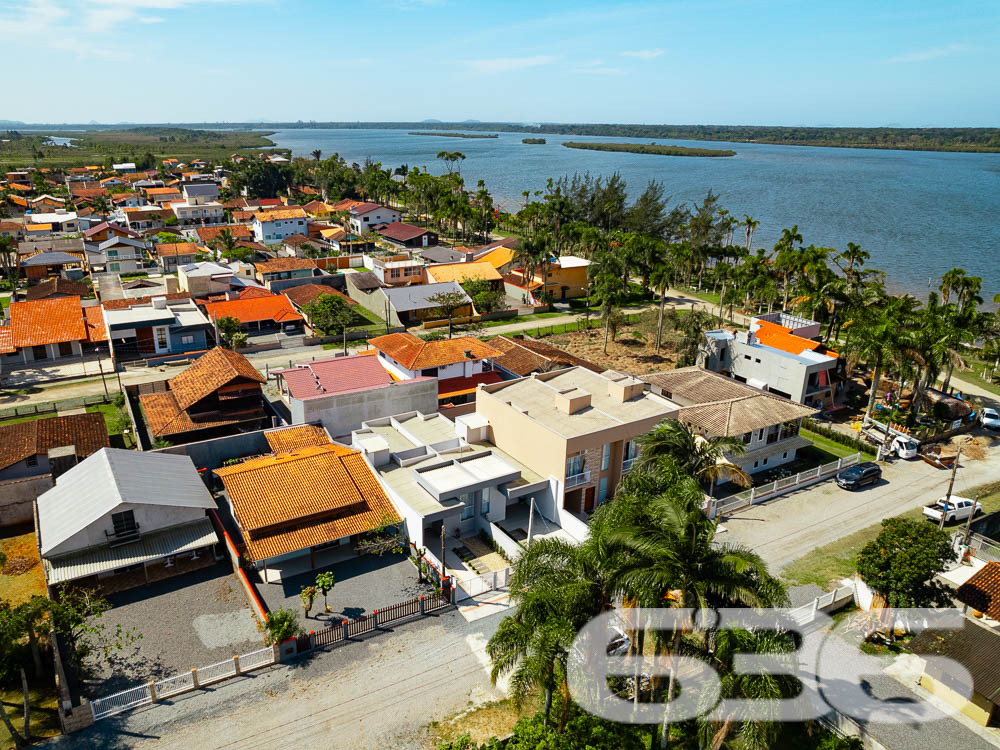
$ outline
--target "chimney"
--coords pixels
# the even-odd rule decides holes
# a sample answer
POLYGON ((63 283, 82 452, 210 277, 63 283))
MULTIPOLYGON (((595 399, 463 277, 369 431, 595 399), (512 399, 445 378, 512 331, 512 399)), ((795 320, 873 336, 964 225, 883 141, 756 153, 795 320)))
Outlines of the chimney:
POLYGON ((475 358, 472 351, 468 349, 464 350, 464 355, 466 359, 473 359, 475 358))
POLYGON ((167 276, 166 279, 166 293, 171 294, 178 292, 178 278, 175 276, 167 276))
POLYGON ((69 445, 50 449, 47 454, 50 467, 50 472, 54 482, 61 476, 74 467, 78 461, 76 450, 74 445, 69 445))
POLYGON ((556 392, 554 402, 555 407, 560 411, 568 415, 572 415, 577 413, 582 410, 591 406, 591 393, 578 388, 571 388, 562 390, 556 392))
POLYGON ((465 262, 469 263, 474 262, 474 253, 472 252, 466 252, 465 255, 465 262))
POLYGON ((636 378, 630 376, 626 376, 618 379, 608 381, 608 395, 611 400, 617 403, 624 403, 642 394, 645 386, 644 382, 636 378))

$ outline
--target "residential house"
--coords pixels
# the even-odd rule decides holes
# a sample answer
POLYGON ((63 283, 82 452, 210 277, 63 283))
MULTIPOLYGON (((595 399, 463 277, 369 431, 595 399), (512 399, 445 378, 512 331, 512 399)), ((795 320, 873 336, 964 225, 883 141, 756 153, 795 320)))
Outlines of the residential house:
POLYGON ((167 219, 174 219, 174 212, 168 208, 154 208, 146 206, 138 207, 124 207, 119 210, 118 216, 130 230, 136 231, 165 228, 167 219))
POLYGON ((420 377, 433 377, 438 379, 439 399, 445 403, 458 404, 473 400, 476 389, 480 384, 500 382, 501 375, 493 370, 488 360, 499 355, 500 351, 474 337, 463 337, 434 341, 426 341, 409 333, 393 333, 368 340, 369 345, 378 352, 378 361, 394 378, 409 379, 420 377))
POLYGON ((292 306, 288 298, 283 295, 272 295, 267 297, 245 298, 206 303, 204 308, 210 320, 216 321, 225 317, 233 317, 239 321, 243 330, 249 335, 278 332, 294 335, 303 333, 304 319, 292 306))
POLYGON ((325 255, 329 251, 329 247, 325 241, 317 238, 311 238, 301 234, 294 234, 285 238, 277 252, 278 257, 306 258, 311 250, 315 251, 322 249, 325 255))
POLYGON ((705 340, 698 353, 698 364, 708 369, 807 405, 821 407, 833 405, 835 382, 843 379, 842 372, 838 373, 838 354, 806 334, 819 335, 819 323, 785 313, 753 318, 748 331, 713 330, 705 332, 705 340))
POLYGON ((31 284, 43 280, 63 276, 67 278, 79 279, 84 276, 87 265, 86 260, 80 258, 77 254, 58 251, 45 251, 30 256, 19 262, 22 272, 31 284))
POLYGON ((349 214, 349 228, 356 234, 372 231, 379 225, 388 225, 400 221, 402 215, 398 211, 373 203, 362 203, 351 206, 348 210, 349 214))
POLYGON ((378 235, 396 247, 411 249, 416 248, 424 248, 438 244, 439 239, 437 233, 427 229, 396 221, 376 230, 378 235))
POLYGON ((36 476, 53 473, 54 469, 49 457, 51 452, 57 451, 52 460, 74 463, 109 445, 109 437, 103 416, 100 412, 62 416, 56 416, 0 426, 0 481, 36 476), (57 457, 64 452, 68 455, 63 460, 57 457), (69 451, 58 450, 68 447, 73 450, 69 451))
POLYGON ((404 286, 414 284, 422 284, 424 280, 424 264, 421 260, 409 258, 405 255, 383 257, 377 256, 372 258, 372 271, 382 283, 388 286, 404 286))
POLYGON ((257 279, 263 284, 267 285, 273 281, 292 279, 301 279, 310 278, 320 273, 314 261, 306 258, 281 257, 265 261, 261 261, 254 264, 257 270, 257 279))
POLYGON ((409 379, 396 379, 389 374, 375 355, 363 354, 304 362, 290 369, 274 371, 280 397, 288 406, 293 424, 321 422, 330 434, 336 436, 347 435, 366 421, 387 415, 411 411, 435 412, 438 404, 438 385, 434 378, 421 376, 409 379))
POLYGON ((631 470, 638 453, 635 440, 665 419, 676 416, 679 406, 673 400, 646 390, 642 380, 611 371, 599 374, 582 367, 574 367, 479 387, 476 393, 476 414, 488 422, 487 431, 492 442, 543 477, 550 477, 558 484, 553 496, 557 506, 549 512, 590 513, 600 504, 612 496, 622 476, 631 470))
POLYGON ((675 418, 707 437, 736 437, 741 439, 746 449, 744 456, 727 456, 729 460, 749 474, 774 468, 793 461, 798 450, 810 445, 810 441, 798 434, 802 419, 814 414, 815 410, 778 395, 747 385, 708 370, 693 366, 641 377, 650 385, 651 391, 670 399, 681 407, 675 418))
POLYGON ((251 229, 244 225, 236 224, 234 225, 228 225, 208 227, 198 227, 195 231, 201 244, 206 245, 211 242, 218 239, 223 230, 228 230, 235 240, 251 240, 253 236, 251 229))
POLYGON ((113 357, 117 362, 143 358, 207 350, 212 324, 191 298, 184 292, 154 296, 108 300, 102 303, 104 321, 111 343, 113 357))
POLYGON ((100 243, 87 243, 88 257, 88 263, 92 268, 105 270, 114 273, 132 273, 142 270, 145 266, 145 260, 147 245, 145 241, 117 235, 113 235, 100 243))
POLYGON ((172 272, 179 266, 189 265, 195 263, 198 256, 205 252, 205 248, 194 242, 181 242, 177 243, 159 243, 154 245, 153 252, 159 267, 165 272, 172 272))
POLYGON ((287 237, 293 234, 305 234, 307 230, 307 220, 305 211, 300 207, 287 207, 261 210, 253 215, 252 226, 255 240, 267 245, 278 244, 287 237))
POLYGON ((333 295, 340 298, 349 306, 358 306, 357 302, 328 284, 308 283, 281 290, 299 313, 306 314, 304 308, 319 297, 323 295, 333 295))
MULTIPOLYGON (((214 470, 225 486, 225 495, 250 559, 261 572, 264 583, 281 582, 293 574, 315 569, 317 551, 340 547, 348 556, 363 534, 386 525, 400 523, 402 519, 359 452, 312 435, 313 429, 308 437, 321 444, 303 446, 214 470)), ((290 431, 304 431, 308 429, 292 427, 290 431)))
POLYGON ((38 538, 47 585, 57 588, 69 584, 97 589, 106 594, 148 584, 215 564, 213 547, 219 542, 208 512, 216 506, 189 457, 109 448, 104 448, 58 477, 55 487, 38 497, 38 538))
POLYGON ((25 235, 24 221, 0 220, 0 238, 10 238, 17 242, 23 240, 25 235))
POLYGON ((122 163, 112 164, 112 170, 119 173, 133 173, 137 171, 136 164, 131 162, 124 162, 122 163))
POLYGON ((83 238, 85 242, 94 243, 104 242, 114 236, 135 239, 142 239, 138 233, 120 225, 105 221, 97 224, 89 228, 83 232, 83 238))
POLYGON ((486 262, 493 266, 500 274, 507 274, 511 272, 517 261, 517 254, 518 240, 514 237, 509 237, 502 240, 493 242, 473 249, 473 257, 476 262, 486 262))
POLYGON ((150 203, 160 207, 169 207, 169 204, 174 201, 180 201, 185 198, 180 191, 174 187, 157 186, 143 188, 143 192, 150 203))
POLYGON ((66 204, 65 199, 52 196, 44 193, 43 195, 30 199, 29 203, 31 208, 34 213, 56 212, 61 210, 65 210, 66 204))
POLYGON ((109 197, 108 202, 112 208, 116 209, 131 208, 135 208, 146 205, 146 199, 137 193, 133 192, 114 193, 109 197))
POLYGON ((302 206, 308 217, 319 220, 324 221, 332 219, 335 212, 332 205, 318 200, 314 200, 302 206))
POLYGON ((58 298, 73 297, 84 298, 92 296, 92 289, 90 285, 81 281, 74 281, 60 277, 56 277, 28 287, 25 293, 25 301, 31 301, 49 298, 58 298))
MULTIPOLYGON (((539 300, 545 295, 550 295, 554 299, 567 299, 587 296, 589 287, 588 270, 591 260, 571 255, 564 255, 552 260, 543 267, 536 268, 531 281, 531 290, 534 297, 539 300)), ((520 287, 527 287, 524 269, 514 269, 509 276, 514 284, 520 287)))
POLYGON ((505 379, 512 379, 576 366, 583 367, 597 373, 604 372, 604 368, 545 343, 522 335, 500 336, 490 340, 490 345, 501 351, 501 355, 492 358, 493 369, 505 379))
POLYGON ((194 299, 206 299, 213 295, 224 295, 233 289, 236 278, 234 271, 229 265, 205 261, 177 265, 179 291, 187 291, 194 299))
MULTIPOLYGON (((438 303, 429 299, 443 293, 463 294, 468 303, 454 310, 454 319, 472 315, 472 301, 456 282, 451 282, 390 288, 385 286, 371 287, 372 281, 367 274, 359 273, 344 274, 349 295, 365 308, 379 317, 387 320, 391 326, 414 326, 426 321, 442 320, 446 318, 438 303)), ((377 276, 373 275, 374 283, 381 284, 377 276)))
MULTIPOLYGON (((29 218, 32 225, 47 225, 51 228, 47 231, 54 233, 64 232, 69 233, 77 232, 79 229, 77 215, 75 211, 67 211, 63 209, 58 209, 52 212, 42 213, 32 213, 29 218)), ((26 224, 26 228, 30 228, 30 224, 26 224)))
POLYGON ((101 197, 107 198, 109 194, 108 190, 95 181, 80 181, 67 179, 67 187, 70 197, 71 202, 78 206, 82 202, 95 200, 101 197))
POLYGON ((468 262, 472 262, 473 258, 473 254, 465 248, 454 248, 443 246, 435 246, 420 249, 414 252, 414 256, 420 258, 427 264, 444 264, 468 262))
POLYGON ((218 201, 219 194, 218 187, 212 183, 185 183, 183 187, 184 200, 178 201, 171 201, 170 206, 180 226, 216 224, 221 224, 224 220, 224 208, 218 201))
POLYGON ((491 264, 482 262, 463 263, 439 264, 426 267, 425 272, 427 283, 431 284, 435 283, 454 282, 461 284, 471 281, 486 281, 494 291, 504 291, 503 278, 491 264))
POLYGON ((186 370, 164 382, 168 390, 142 394, 139 398, 149 435, 152 439, 163 438, 175 444, 184 443, 259 429, 269 424, 271 420, 261 389, 265 379, 244 356, 236 352, 216 347, 197 358, 186 370))

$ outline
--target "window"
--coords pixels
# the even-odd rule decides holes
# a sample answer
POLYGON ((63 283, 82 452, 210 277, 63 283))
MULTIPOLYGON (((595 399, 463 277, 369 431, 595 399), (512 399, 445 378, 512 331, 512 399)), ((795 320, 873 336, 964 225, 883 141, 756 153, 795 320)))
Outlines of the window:
POLYGON ((757 461, 755 461, 753 467, 754 469, 758 468, 759 464, 759 462, 757 461))
POLYGON ((764 458, 762 463, 766 466, 768 462, 768 458, 764 458))
POLYGON ((782 456, 783 459, 787 459, 788 453, 786 452, 784 452, 782 456))
POLYGON ((111 516, 112 523, 115 535, 122 535, 132 533, 138 530, 138 526, 135 521, 133 510, 127 510, 117 513, 113 513, 111 516))
POLYGON ((428 368, 421 370, 420 375, 426 377, 437 377, 439 371, 437 367, 428 368))
POLYGON ((58 345, 59 356, 64 357, 73 355, 73 350, 71 342, 60 342, 58 345))
POLYGON ((752 358, 748 355, 744 355, 744 359, 749 361, 752 358))
POLYGON ((185 345, 189 345, 194 343, 194 335, 185 335, 181 337, 181 344, 185 345))
POLYGON ((108 249, 107 254, 109 258, 118 256, 118 251, 113 249, 108 249))
POLYGON ((609 468, 610 460, 611 445, 609 443, 603 445, 602 451, 601 466, 601 470, 605 471, 609 468))
POLYGON ((599 485, 598 496, 597 500, 598 504, 604 503, 607 498, 608 486, 608 478, 603 476, 600 480, 599 485))
POLYGON ((391 268, 390 271, 390 277, 393 278, 399 278, 400 276, 400 269, 398 268, 391 268))
POLYGON ((749 444, 752 440, 752 432, 747 432, 742 436, 742 440, 744 444, 749 444))
POLYGON ((156 338, 156 345, 158 349, 162 349, 167 348, 168 344, 167 337, 167 329, 164 327, 155 328, 156 338))
POLYGON ((755 358, 755 363, 761 363, 761 360, 759 358, 755 358))
POLYGON ((490 500, 488 494, 484 494, 482 498, 480 511, 482 516, 487 516, 490 510, 490 500))
POLYGON ((109 263, 108 265, 109 271, 117 272, 120 271, 120 263, 109 263))
POLYGON ((566 477, 573 476, 583 473, 584 461, 584 457, 581 455, 578 455, 567 458, 566 463, 566 477))
POLYGON ((638 455, 638 451, 637 446, 634 440, 630 440, 625 442, 624 449, 624 460, 630 460, 636 458, 638 455))
POLYGON ((464 507, 461 516, 462 521, 469 520, 473 518, 475 514, 475 509, 474 505, 469 504, 464 507))

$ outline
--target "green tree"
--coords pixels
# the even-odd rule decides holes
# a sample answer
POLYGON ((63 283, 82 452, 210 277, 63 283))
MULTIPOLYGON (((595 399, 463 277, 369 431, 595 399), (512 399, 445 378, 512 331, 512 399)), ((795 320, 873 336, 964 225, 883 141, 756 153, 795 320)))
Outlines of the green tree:
POLYGON ((448 324, 448 338, 450 339, 453 334, 453 319, 456 312, 463 307, 467 305, 469 300, 467 295, 463 292, 455 291, 447 291, 437 293, 427 298, 428 301, 434 304, 439 311, 447 318, 448 324))
POLYGON ((335 333, 342 333, 346 336, 346 330, 353 319, 353 314, 349 305, 341 294, 321 294, 303 308, 310 322, 310 326, 319 331, 324 335, 331 335, 335 333))
POLYGON ((310 612, 317 594, 317 586, 302 586, 300 592, 300 597, 305 615, 306 619, 310 616, 310 612))
POLYGON ((620 243, 616 241, 596 254, 595 260, 588 268, 588 275, 590 282, 590 294, 601 306, 601 316, 605 328, 604 345, 603 350, 606 355, 608 341, 616 318, 620 313, 620 308, 627 296, 629 289, 629 271, 623 255, 620 251, 620 243))
POLYGON ((227 316, 218 319, 216 323, 219 335, 221 339, 220 345, 228 349, 237 349, 240 342, 240 336, 244 337, 243 341, 245 342, 245 335, 242 330, 242 326, 239 320, 232 316, 227 316))
POLYGON ((235 194, 242 194, 244 190, 249 198, 276 198, 280 192, 285 191, 292 184, 293 176, 291 167, 287 165, 274 164, 265 160, 249 158, 232 168, 230 176, 230 186, 235 194))
POLYGON ((318 574, 315 582, 316 586, 322 594, 324 598, 324 611, 329 612, 329 607, 327 598, 329 591, 333 589, 335 585, 335 577, 333 571, 325 571, 318 574))
POLYGON ((271 645, 283 642, 300 634, 302 630, 297 614, 294 610, 286 608, 280 608, 268 613, 264 626, 264 633, 266 642, 271 645))
POLYGON ((673 461, 701 483, 711 488, 719 478, 724 476, 743 486, 750 486, 751 480, 747 473, 729 460, 728 456, 741 456, 746 454, 746 446, 740 437, 705 437, 693 432, 689 426, 675 419, 668 419, 661 422, 649 432, 637 439, 640 454, 637 463, 639 468, 644 469, 661 464, 666 460, 673 461))
POLYGON ((487 314, 505 308, 506 296, 505 292, 494 288, 491 282, 483 279, 476 279, 462 282, 461 287, 472 300, 476 310, 481 314, 487 314))
POLYGON ((84 674, 86 660, 97 651, 106 659, 114 652, 119 652, 144 636, 133 628, 125 628, 119 623, 112 629, 100 620, 102 615, 111 608, 110 603, 96 591, 77 587, 62 590, 58 600, 50 602, 49 609, 52 625, 66 644, 73 664, 79 674, 84 674))

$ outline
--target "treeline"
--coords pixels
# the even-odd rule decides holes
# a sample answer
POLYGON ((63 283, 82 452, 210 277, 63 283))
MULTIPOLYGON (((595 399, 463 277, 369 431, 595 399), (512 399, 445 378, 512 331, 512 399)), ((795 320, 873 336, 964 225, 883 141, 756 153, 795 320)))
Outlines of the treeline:
POLYGON ((430 131, 411 131, 407 135, 428 136, 448 137, 455 138, 480 139, 494 139, 498 138, 498 134, 483 134, 457 133, 428 132, 430 131))
POLYGON ((566 147, 578 149, 612 152, 621 152, 675 156, 704 157, 724 157, 737 155, 735 151, 724 149, 714 149, 694 148, 671 145, 620 143, 586 142, 578 142, 568 141, 561 144, 566 147))
POLYGON ((523 138, 522 141, 523 144, 536 145, 542 145, 546 144, 546 138, 523 138))

